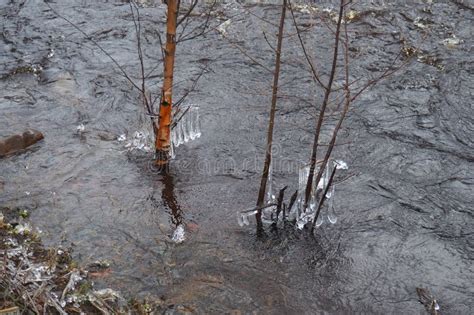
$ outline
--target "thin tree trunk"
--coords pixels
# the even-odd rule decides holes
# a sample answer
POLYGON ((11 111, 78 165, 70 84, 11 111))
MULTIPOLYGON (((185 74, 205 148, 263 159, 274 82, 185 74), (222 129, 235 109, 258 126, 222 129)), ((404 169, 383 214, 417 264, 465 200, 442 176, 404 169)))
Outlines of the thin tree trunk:
MULTIPOLYGON (((338 54, 339 43, 340 35, 340 30, 344 9, 344 0, 340 0, 340 6, 335 37, 335 42, 333 58, 332 62, 332 66, 329 79, 325 93, 324 98, 317 123, 313 142, 309 174, 305 191, 305 196, 303 208, 304 210, 307 208, 310 198, 313 185, 313 181, 316 164, 317 151, 319 140, 320 133, 323 121, 326 108, 329 101, 329 97, 331 92, 336 70, 338 54)), ((320 173, 321 172, 324 165, 321 165, 320 173)))
MULTIPOLYGON (((332 184, 337 168, 335 165, 334 168, 332 170, 331 175, 319 202, 318 207, 315 214, 312 223, 310 232, 312 236, 314 232, 314 228, 316 224, 316 222, 318 218, 323 205, 330 187, 332 184)), ((332 196, 333 198, 335 197, 333 196, 332 196)))
POLYGON ((154 126, 156 134, 155 144, 156 154, 156 165, 162 169, 166 169, 169 160, 170 144, 170 138, 172 118, 172 94, 173 78, 176 43, 176 31, 178 7, 179 0, 167 0, 167 31, 164 61, 164 80, 162 90, 161 100, 159 112, 159 120, 155 122, 155 126, 154 126))
POLYGON ((264 202, 265 193, 267 184, 270 165, 272 156, 271 156, 273 136, 274 122, 276 107, 279 77, 280 71, 282 42, 287 3, 287 0, 283 0, 282 8, 279 27, 277 43, 275 66, 272 94, 270 116, 267 134, 267 140, 265 156, 265 160, 257 202, 257 207, 260 208, 256 214, 257 228, 257 232, 261 232, 263 229, 262 218, 261 220, 262 210, 261 208, 264 202))
MULTIPOLYGON (((338 122, 334 130, 327 150, 325 156, 315 180, 315 185, 317 186, 323 175, 323 172, 326 167, 328 167, 329 159, 331 155, 335 145, 338 133, 343 123, 352 103, 351 93, 349 85, 349 41, 347 29, 347 22, 344 25, 344 31, 345 35, 344 42, 344 70, 345 82, 343 90, 344 90, 345 102, 344 107, 338 122)), ((311 234, 313 234, 315 223, 319 214, 320 213, 316 213, 313 222, 311 230, 311 234)), ((327 189, 332 181, 332 178, 328 184, 327 182, 327 189)), ((325 198, 325 196, 322 197, 325 198)))

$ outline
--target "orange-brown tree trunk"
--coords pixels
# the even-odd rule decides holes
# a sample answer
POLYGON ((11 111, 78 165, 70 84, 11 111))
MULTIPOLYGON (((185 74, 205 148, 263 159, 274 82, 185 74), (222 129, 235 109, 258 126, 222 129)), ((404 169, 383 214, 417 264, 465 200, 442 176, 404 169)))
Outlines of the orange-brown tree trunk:
POLYGON ((155 121, 155 129, 157 129, 155 143, 156 154, 157 158, 156 162, 157 166, 164 169, 168 163, 170 155, 170 141, 172 117, 172 91, 175 53, 176 47, 176 31, 178 4, 179 0, 167 0, 167 19, 166 44, 164 54, 164 77, 158 121, 155 121))

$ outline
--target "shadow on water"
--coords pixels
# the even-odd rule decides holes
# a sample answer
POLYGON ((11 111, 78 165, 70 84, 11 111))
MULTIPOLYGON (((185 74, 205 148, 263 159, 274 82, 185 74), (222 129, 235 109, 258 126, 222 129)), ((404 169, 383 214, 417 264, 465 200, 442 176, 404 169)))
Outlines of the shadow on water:
POLYGON ((162 176, 160 180, 163 184, 162 193, 161 197, 164 205, 170 211, 171 217, 171 222, 177 227, 183 223, 183 215, 182 210, 177 200, 174 189, 175 189, 174 182, 174 177, 168 170, 161 175, 162 176))

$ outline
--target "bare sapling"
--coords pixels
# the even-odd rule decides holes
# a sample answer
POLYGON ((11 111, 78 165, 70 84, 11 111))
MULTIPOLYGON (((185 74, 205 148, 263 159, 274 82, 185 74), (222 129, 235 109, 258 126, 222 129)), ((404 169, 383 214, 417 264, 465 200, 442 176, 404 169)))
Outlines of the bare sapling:
MULTIPOLYGON (((345 34, 343 43, 344 45, 344 85, 343 89, 344 97, 344 107, 340 116, 337 124, 333 131, 333 133, 323 161, 320 167, 319 171, 315 180, 315 183, 317 186, 323 174, 323 170, 328 166, 329 159, 335 146, 336 140, 338 133, 347 114, 351 103, 351 93, 349 85, 349 40, 347 30, 347 23, 344 23, 344 34, 345 34)), ((332 184, 337 167, 334 166, 329 180, 324 191, 319 203, 318 208, 313 219, 311 227, 311 234, 313 234, 316 223, 322 206, 326 198, 327 193, 329 189, 332 184)))
POLYGON ((164 170, 167 168, 170 156, 172 113, 172 98, 173 78, 175 57, 176 45, 176 32, 179 0, 168 0, 167 3, 168 8, 167 12, 166 45, 164 51, 164 79, 161 94, 161 99, 159 111, 159 117, 155 120, 155 124, 154 128, 158 130, 155 140, 156 160, 156 164, 160 170, 164 170))
MULTIPOLYGON (((192 11, 196 8, 198 1, 194 0, 184 12, 180 14, 180 0, 166 0, 167 8, 166 33, 166 41, 164 45, 159 32, 155 32, 159 41, 161 54, 150 71, 146 69, 145 55, 142 43, 142 26, 139 7, 135 0, 130 0, 129 4, 136 35, 140 77, 140 82, 135 82, 122 65, 109 53, 97 41, 69 19, 62 15, 47 2, 45 3, 53 13, 67 22, 110 59, 120 72, 120 73, 139 93, 147 115, 151 120, 155 140, 156 164, 160 170, 166 169, 170 156, 170 136, 173 125, 173 105, 175 113, 179 113, 179 106, 195 88, 198 81, 206 71, 205 66, 191 81, 191 87, 185 91, 181 98, 173 104, 172 99, 173 88, 177 83, 173 81, 176 45, 179 42, 195 39, 209 32, 211 13, 216 4, 215 0, 205 14, 205 20, 192 29, 187 30, 192 11), (160 76, 156 72, 163 68, 163 81, 161 93, 152 93, 147 81, 153 77, 160 76), (155 111, 155 104, 159 99, 159 111, 155 111), (177 33, 177 27, 181 25, 181 32, 177 33)), ((181 112, 180 119, 185 115, 181 112)))
POLYGON ((277 46, 275 52, 275 67, 273 80, 272 95, 269 120, 265 153, 265 160, 260 185, 257 202, 258 209, 256 215, 257 233, 261 233, 263 230, 262 215, 262 207, 264 202, 268 179, 270 166, 271 166, 272 155, 273 133, 277 99, 278 91, 278 85, 280 72, 282 44, 285 19, 287 4, 287 0, 283 0, 280 19, 277 40, 277 46))
MULTIPOLYGON (((331 69, 327 85, 324 88, 324 97, 316 125, 314 135, 310 164, 309 174, 305 190, 303 209, 306 210, 310 201, 313 184, 313 180, 316 166, 317 152, 320 134, 324 119, 324 117, 332 90, 334 80, 336 73, 338 57, 340 36, 341 26, 344 13, 345 0, 341 0, 340 3, 335 36, 335 41, 333 53, 333 57, 331 69)), ((320 167, 320 174, 324 167, 322 164, 320 167)), ((317 186, 317 180, 315 184, 317 186)))
MULTIPOLYGON (((356 91, 352 94, 351 87, 357 80, 350 82, 349 77, 349 39, 347 27, 348 22, 345 18, 346 7, 352 2, 347 0, 341 0, 337 17, 337 22, 336 29, 334 33, 334 47, 331 68, 328 81, 325 86, 316 71, 316 67, 309 56, 296 21, 293 10, 290 3, 290 9, 292 17, 303 53, 305 57, 316 85, 323 88, 324 95, 315 128, 310 161, 310 167, 305 189, 303 211, 307 209, 314 187, 317 187, 322 177, 329 165, 330 158, 336 143, 336 139, 353 101, 366 90, 397 71, 407 64, 408 60, 397 67, 393 67, 401 55, 402 49, 386 70, 379 76, 366 82, 356 91), (321 128, 323 124, 327 109, 329 104, 337 99, 342 99, 339 104, 344 103, 343 107, 339 114, 339 118, 332 132, 331 139, 327 147, 323 160, 319 162, 319 168, 315 177, 318 147, 322 145, 319 143, 321 128), (339 47, 342 42, 343 49, 343 58, 344 80, 343 87, 334 89, 333 85, 337 72, 339 57, 339 47), (339 95, 335 98, 331 100, 331 94, 336 91, 340 91, 339 95)), ((313 218, 311 228, 311 234, 313 234, 315 225, 329 189, 332 184, 336 170, 334 165, 329 181, 325 185, 322 196, 320 196, 318 207, 313 218)))

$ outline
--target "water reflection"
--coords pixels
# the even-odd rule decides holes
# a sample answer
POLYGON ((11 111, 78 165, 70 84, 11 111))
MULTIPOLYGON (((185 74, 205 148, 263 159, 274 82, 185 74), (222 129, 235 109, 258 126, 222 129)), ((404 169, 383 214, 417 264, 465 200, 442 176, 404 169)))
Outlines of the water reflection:
POLYGON ((182 210, 176 198, 174 191, 175 186, 174 185, 174 178, 172 174, 167 170, 163 175, 161 181, 163 183, 162 196, 162 200, 164 204, 170 211, 171 217, 171 221, 176 227, 182 224, 183 222, 182 210))

